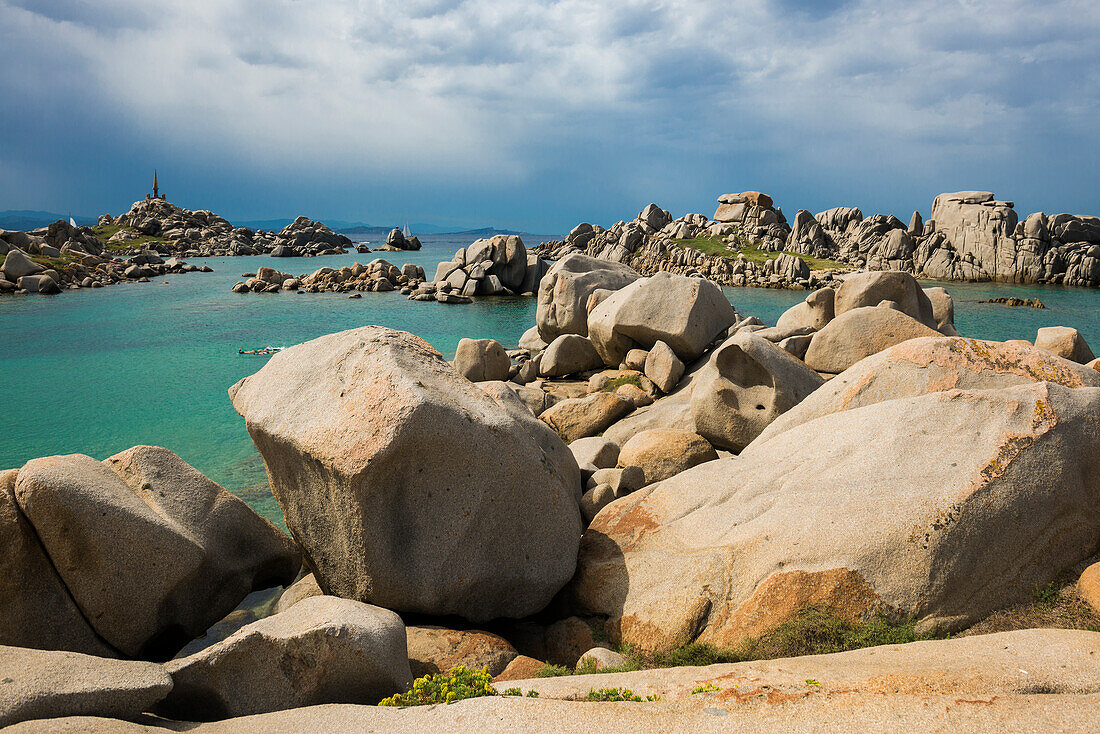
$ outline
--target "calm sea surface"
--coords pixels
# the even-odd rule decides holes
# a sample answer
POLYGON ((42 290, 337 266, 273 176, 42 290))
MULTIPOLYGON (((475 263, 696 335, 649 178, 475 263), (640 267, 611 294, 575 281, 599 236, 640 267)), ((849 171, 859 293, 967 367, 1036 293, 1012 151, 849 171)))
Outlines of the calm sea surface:
MULTIPOLYGON (((0 378, 8 417, 0 434, 0 469, 20 466, 32 457, 79 452, 101 459, 139 443, 165 446, 241 497, 262 514, 281 525, 282 517, 268 490, 263 467, 240 418, 229 403, 226 388, 264 365, 264 357, 237 356, 237 348, 287 346, 329 333, 370 324, 407 330, 421 336, 450 358, 460 337, 492 337, 511 347, 534 322, 535 300, 519 298, 482 299, 471 305, 456 306, 408 301, 398 293, 368 293, 353 301, 344 294, 235 295, 228 289, 244 274, 266 265, 297 274, 384 257, 399 267, 406 261, 422 265, 431 277, 436 264, 470 241, 445 235, 427 235, 422 251, 304 258, 249 257, 196 259, 192 263, 210 265, 216 272, 164 276, 145 283, 68 292, 57 297, 0 297, 0 378)), ((946 283, 955 300, 957 329, 964 335, 993 339, 1032 338, 1040 326, 1069 325, 1078 328, 1095 349, 1100 348, 1100 291, 1052 287, 946 283), (983 298, 1011 295, 1040 298, 1049 308, 1040 310, 976 303, 983 298)), ((786 308, 803 299, 806 293, 777 290, 725 288, 728 297, 743 315, 756 315, 771 325, 786 308)))

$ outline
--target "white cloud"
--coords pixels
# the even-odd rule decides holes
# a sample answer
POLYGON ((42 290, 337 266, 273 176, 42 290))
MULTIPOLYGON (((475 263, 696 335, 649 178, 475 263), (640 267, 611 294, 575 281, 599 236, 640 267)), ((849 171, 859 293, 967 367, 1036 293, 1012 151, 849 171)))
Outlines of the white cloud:
POLYGON ((27 90, 26 80, 43 89, 78 87, 149 134, 165 135, 171 144, 227 155, 270 172, 326 168, 337 172, 406 173, 452 180, 490 176, 503 187, 563 166, 562 152, 598 156, 591 164, 633 166, 647 184, 652 181, 652 162, 630 161, 649 152, 667 164, 694 150, 733 161, 767 160, 786 175, 799 170, 823 180, 827 169, 872 177, 883 164, 926 172, 957 164, 958 154, 1007 156, 1039 134, 1051 115, 1095 152, 1100 89, 1099 4, 1091 1, 1033 2, 1006 0, 804 2, 645 0, 535 2, 411 0, 198 0, 0 1, 0 37, 21 38, 17 72, 0 75, 0 91, 27 90))

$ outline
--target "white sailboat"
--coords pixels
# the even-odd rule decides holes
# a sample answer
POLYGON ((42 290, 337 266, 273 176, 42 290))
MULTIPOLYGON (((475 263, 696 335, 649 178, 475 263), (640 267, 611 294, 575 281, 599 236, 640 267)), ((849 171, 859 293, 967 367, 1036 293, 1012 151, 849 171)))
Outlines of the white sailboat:
POLYGON ((75 228, 76 227, 78 226, 74 218, 70 216, 69 218, 69 222, 71 226, 75 228))
POLYGON ((407 218, 403 230, 403 234, 406 239, 412 236, 409 226, 407 218))

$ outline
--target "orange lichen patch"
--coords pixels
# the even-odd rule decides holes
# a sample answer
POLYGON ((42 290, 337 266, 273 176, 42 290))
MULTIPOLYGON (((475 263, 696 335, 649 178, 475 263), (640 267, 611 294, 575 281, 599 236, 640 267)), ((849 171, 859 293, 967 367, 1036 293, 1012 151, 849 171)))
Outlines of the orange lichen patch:
POLYGON ((615 538, 624 552, 633 549, 647 533, 658 530, 660 525, 644 506, 645 502, 640 502, 618 516, 610 515, 606 517, 597 516, 590 528, 615 538))
POLYGON ((956 387, 961 372, 965 371, 1020 375, 1037 382, 1054 382, 1070 387, 1084 387, 1089 385, 1076 366, 1030 344, 1001 343, 956 337, 945 339, 912 340, 892 348, 888 362, 907 362, 926 368, 934 363, 951 371, 929 386, 928 392, 956 387))
POLYGON ((821 571, 809 572, 800 570, 774 573, 760 584, 749 599, 743 603, 724 620, 712 620, 704 640, 725 647, 734 647, 745 640, 760 637, 796 616, 799 610, 811 604, 827 607, 843 620, 854 621, 871 612, 889 609, 859 572, 848 568, 837 568, 821 571))
POLYGON ((723 702, 731 701, 740 704, 748 703, 762 698, 767 704, 779 704, 793 702, 811 695, 812 691, 788 692, 781 691, 765 684, 751 690, 742 692, 735 689, 725 690, 717 694, 717 700, 723 702))

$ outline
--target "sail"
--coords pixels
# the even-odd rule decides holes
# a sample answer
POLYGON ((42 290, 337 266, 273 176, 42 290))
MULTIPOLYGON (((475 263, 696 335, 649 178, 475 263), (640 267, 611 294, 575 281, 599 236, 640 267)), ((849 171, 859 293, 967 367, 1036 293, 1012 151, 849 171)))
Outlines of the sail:
POLYGON ((406 219, 405 225, 403 230, 403 234, 406 238, 411 237, 412 234, 408 224, 408 221, 406 219))
POLYGON ((71 226, 76 227, 78 226, 74 219, 70 215, 69 219, 69 222, 71 226))

